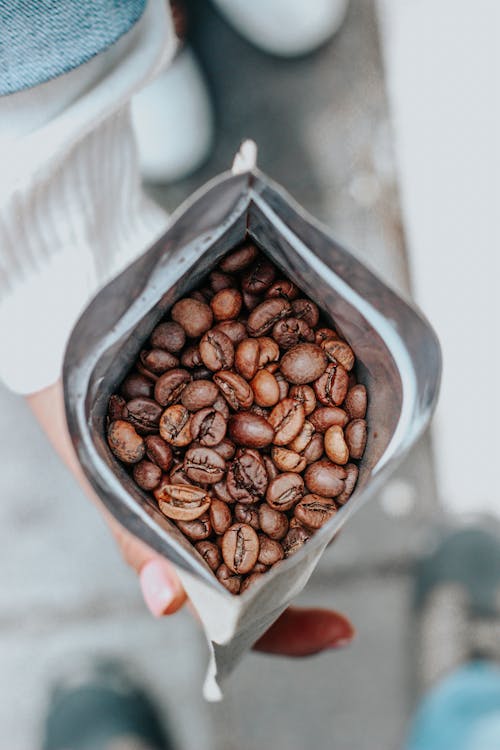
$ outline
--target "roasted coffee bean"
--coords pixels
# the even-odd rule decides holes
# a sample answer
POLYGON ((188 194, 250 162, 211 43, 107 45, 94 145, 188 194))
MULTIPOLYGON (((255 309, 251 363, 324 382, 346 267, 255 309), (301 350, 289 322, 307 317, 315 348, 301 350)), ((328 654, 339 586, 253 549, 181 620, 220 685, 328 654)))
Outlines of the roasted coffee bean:
POLYGON ((318 529, 334 516, 337 511, 336 505, 331 499, 315 494, 307 494, 294 509, 294 515, 306 528, 314 530, 318 529))
POLYGON ((158 502, 161 511, 171 519, 185 521, 190 521, 200 517, 209 509, 211 501, 209 496, 203 489, 183 484, 178 485, 169 483, 168 479, 164 479, 154 492, 155 497, 158 502))
POLYGON ((322 349, 315 344, 308 343, 304 343, 294 346, 288 350, 282 358, 280 368, 283 375, 290 382, 296 384, 306 384, 317 380, 325 371, 327 367, 327 359, 322 349))
POLYGON ((162 471, 156 464, 144 459, 134 465, 133 470, 133 477, 137 485, 146 491, 150 491, 156 488, 160 483, 162 476, 162 471))
POLYGON ((140 360, 145 369, 157 375, 161 375, 167 371, 178 366, 179 364, 179 359, 171 353, 158 348, 157 349, 145 350, 141 351, 140 356, 140 360))
POLYGON ((294 451, 298 453, 302 453, 306 449, 314 434, 314 428, 311 422, 305 419, 302 429, 295 439, 289 444, 289 448, 294 451))
POLYGON ((243 302, 241 293, 237 289, 231 288, 226 288, 217 292, 211 300, 210 305, 215 319, 218 321, 230 320, 238 317, 242 307, 243 302))
POLYGON ((191 416, 189 412, 184 406, 179 404, 168 407, 161 416, 159 426, 160 435, 166 442, 175 447, 183 447, 189 445, 192 440, 191 426, 190 419, 191 416))
POLYGON ((332 362, 327 367, 324 373, 314 382, 313 386, 317 397, 323 405, 338 406, 343 402, 347 392, 348 386, 348 373, 343 367, 332 362))
POLYGON ((162 408, 155 400, 144 397, 141 397, 130 400, 126 405, 123 411, 123 418, 130 422, 140 434, 149 434, 157 432, 162 412, 162 408))
POLYGON ((227 401, 219 390, 219 394, 216 400, 214 401, 213 406, 216 410, 220 412, 227 421, 230 416, 230 410, 227 401))
POLYGON ((188 383, 191 382, 191 375, 185 370, 178 367, 167 372, 159 378, 155 385, 154 396, 157 402, 164 406, 168 406, 174 403, 180 399, 182 392, 188 383))
POLYGON ((222 553, 223 559, 228 568, 237 574, 241 574, 248 573, 254 566, 258 559, 259 551, 259 540, 257 534, 253 528, 247 524, 235 523, 225 532, 222 543, 222 553))
POLYGON ((307 385, 294 385, 289 392, 290 397, 302 403, 306 417, 314 411, 317 403, 316 396, 312 387, 307 385))
POLYGON ((244 578, 241 584, 240 590, 239 591, 240 595, 244 593, 255 583, 262 578, 262 572, 255 572, 255 567, 254 565, 253 572, 244 578))
POLYGON ((245 339, 247 336, 246 326, 241 321, 233 320, 226 320, 218 323, 213 329, 214 330, 220 331, 226 335, 232 342, 235 346, 245 339))
POLYGON ((229 492, 227 486, 227 481, 223 480, 212 485, 214 491, 217 498, 228 504, 234 504, 235 501, 229 492))
POLYGON ((110 422, 126 418, 126 403, 124 398, 114 393, 110 398, 108 402, 108 410, 107 414, 110 422))
POLYGON ((345 399, 345 408, 351 420, 358 419, 364 419, 366 415, 367 403, 367 395, 365 386, 361 384, 357 384, 350 388, 345 399))
POLYGON ((247 382, 239 375, 231 371, 221 370, 212 377, 231 408, 237 411, 240 409, 248 409, 251 405, 253 401, 253 391, 247 382))
POLYGON ((211 502, 209 511, 210 519, 213 530, 216 534, 224 534, 232 523, 232 514, 228 505, 220 499, 213 498, 211 502))
POLYGON ((152 348, 163 349, 174 354, 180 352, 183 348, 186 341, 186 337, 184 329, 176 322, 170 321, 159 324, 153 331, 151 335, 151 344, 152 348))
POLYGON ((259 551, 258 562, 259 562, 265 565, 272 566, 284 558, 284 551, 282 545, 276 540, 274 540, 264 534, 258 534, 259 544, 259 551))
POLYGON ((256 506, 237 503, 234 507, 234 515, 235 521, 250 525, 254 530, 259 530, 259 512, 256 506))
POLYGON ((335 497, 341 494, 344 489, 344 483, 347 476, 346 470, 342 467, 337 465, 326 459, 323 459, 308 466, 305 472, 304 477, 305 483, 310 493, 320 495, 324 497, 335 497))
POLYGON ((268 421, 264 418, 248 411, 240 411, 239 413, 232 416, 229 421, 229 433, 232 440, 238 445, 253 448, 262 448, 268 445, 273 441, 274 433, 273 428, 268 421))
POLYGON ((296 553, 309 539, 311 535, 302 525, 296 525, 288 531, 282 542, 282 546, 284 551, 285 557, 287 558, 296 553))
POLYGON ((191 371, 192 379, 196 381, 197 380, 204 380, 208 379, 212 376, 212 372, 202 365, 201 367, 196 368, 191 371))
POLYGON ((146 456, 148 460, 154 463, 158 466, 165 472, 168 472, 172 464, 173 458, 173 452, 169 445, 158 435, 150 435, 145 438, 146 456))
POLYGON ((138 359, 135 364, 136 369, 138 373, 146 378, 151 381, 153 385, 156 383, 159 378, 159 376, 155 374, 143 366, 143 365, 140 359, 138 359))
POLYGON ((195 548, 213 572, 217 571, 222 561, 222 555, 217 545, 209 541, 201 541, 194 544, 195 548))
POLYGON ((310 415, 309 420, 318 432, 325 432, 331 426, 336 425, 343 427, 348 423, 348 417, 345 411, 339 407, 333 406, 327 406, 325 407, 319 407, 310 415))
POLYGON ((238 373, 248 381, 252 379, 256 373, 259 366, 260 348, 258 339, 246 338, 238 344, 235 354, 235 366, 238 373))
POLYGON ((121 461, 128 464, 136 463, 144 457, 145 451, 145 444, 143 439, 129 422, 122 420, 116 420, 109 425, 107 437, 109 445, 114 455, 121 461))
POLYGON ((235 453, 236 449, 235 445, 229 440, 225 438, 212 448, 227 461, 233 458, 235 453))
POLYGON ((280 356, 280 352, 278 344, 270 337, 263 336, 258 338, 259 348, 259 357, 258 366, 259 368, 268 367, 273 363, 277 363, 280 356))
POLYGON ((213 447, 220 443, 226 434, 227 423, 223 416, 216 410, 212 407, 207 407, 197 412, 192 416, 190 425, 192 438, 197 441, 203 446, 209 447, 213 447))
POLYGON ((272 336, 282 349, 288 349, 296 345, 301 342, 314 342, 314 334, 312 330, 304 320, 291 317, 282 319, 275 324, 272 331, 272 336))
POLYGON ((183 462, 175 462, 170 472, 169 479, 170 484, 180 484, 184 485, 193 486, 193 482, 192 482, 185 472, 183 462))
POLYGON ((331 339, 337 339, 339 338, 337 333, 334 329, 327 327, 316 329, 315 334, 315 344, 321 345, 324 340, 331 339))
POLYGON ((322 433, 315 432, 310 441, 304 450, 303 449, 302 455, 305 459, 308 464, 318 460, 322 457, 324 450, 324 441, 322 433))
POLYGON ((282 446, 286 445, 292 441, 299 433, 303 427, 305 416, 302 404, 290 398, 286 398, 274 407, 269 417, 269 422, 275 431, 274 433, 273 444, 282 446))
POLYGON ((344 435, 343 428, 337 425, 334 425, 325 432, 324 439, 324 449, 329 459, 336 464, 343 465, 347 463, 349 459, 349 450, 344 435))
POLYGON ((367 427, 365 419, 355 419, 348 424, 345 429, 345 438, 351 458, 360 459, 363 455, 365 449, 367 438, 367 427))
POLYGON ((272 539, 280 540, 285 536, 288 530, 289 524, 287 516, 282 512, 273 508, 266 503, 262 503, 258 508, 258 521, 260 529, 269 537, 272 539))
POLYGON ((219 264, 220 270, 226 273, 235 273, 242 270, 251 264, 258 257, 258 249, 251 241, 246 242, 240 247, 224 257, 219 264))
POLYGON ((259 562, 257 562, 252 570, 252 571, 247 577, 245 580, 249 580, 255 574, 262 574, 266 572, 269 568, 269 566, 267 566, 259 562))
POLYGON ((185 298, 178 301, 173 307, 171 313, 172 319, 181 325, 188 337, 195 338, 201 335, 211 328, 213 321, 213 316, 211 308, 206 303, 190 298, 185 298))
POLYGON ((212 271, 209 275, 209 279, 211 288, 214 294, 224 289, 236 287, 236 282, 235 277, 231 275, 220 271, 212 271))
POLYGON ((244 272, 241 279, 241 285, 243 290, 250 294, 261 295, 270 287, 276 276, 276 267, 266 258, 261 256, 253 265, 244 272))
POLYGON ((263 455, 263 459, 269 481, 275 478, 279 473, 279 472, 275 465, 269 456, 263 455))
POLYGON ((264 418, 267 422, 270 412, 270 409, 265 408, 258 405, 254 403, 250 408, 251 413, 264 418))
POLYGON ((339 505, 344 505, 348 500, 352 494, 356 485, 358 477, 358 467, 354 464, 350 463, 345 466, 347 476, 345 480, 343 492, 335 498, 335 502, 339 505))
POLYGON ((206 303, 207 302, 207 298, 205 294, 198 290, 193 291, 189 293, 189 298, 192 299, 196 300, 202 303, 206 303))
POLYGON ((188 477, 193 481, 208 484, 214 484, 222 480, 224 476, 226 467, 224 459, 211 448, 199 447, 191 447, 187 451, 184 457, 184 469, 188 477))
POLYGON ((212 406, 221 393, 213 381, 201 379, 188 383, 182 392, 181 397, 181 403, 189 410, 194 412, 207 407, 212 406))
POLYGON ((199 541, 208 539, 212 533, 212 529, 209 516, 210 514, 206 513, 201 516, 191 521, 184 521, 180 520, 176 521, 176 525, 182 532, 182 533, 192 541, 199 541))
POLYGON ((279 511, 286 511, 291 509, 302 497, 304 493, 304 481, 299 474, 287 472, 280 475, 270 482, 266 492, 266 500, 270 507, 279 511))
POLYGON ((254 395, 254 401, 258 406, 269 407, 276 405, 279 400, 280 392, 278 382, 272 373, 265 369, 260 369, 250 382, 254 395))
POLYGON ((288 279, 281 279, 274 282, 267 290, 265 294, 265 298, 278 297, 283 297, 290 301, 298 297, 299 291, 296 285, 288 279))
POLYGON ((303 318, 312 329, 318 324, 319 318, 319 310, 316 304, 308 299, 301 298, 293 300, 292 304, 293 314, 296 318, 303 318))
POLYGON ((237 502, 249 504, 257 502, 262 499, 266 491, 268 483, 268 478, 265 466, 262 458, 258 452, 252 449, 245 449, 230 463, 227 475, 227 487, 233 499, 237 502))
POLYGON ((216 576, 219 581, 231 594, 235 595, 239 593, 241 588, 241 576, 234 574, 225 564, 221 564, 216 573, 216 576))
POLYGON ((133 372, 127 376, 121 385, 120 392, 124 399, 128 401, 138 397, 152 397, 154 388, 154 385, 151 379, 137 372, 133 372))
POLYGON ((338 363, 343 366, 346 371, 350 371, 354 365, 355 359, 354 353, 347 343, 340 340, 327 339, 320 345, 330 361, 338 363))
POLYGON ((261 296, 251 294, 243 290, 242 293, 243 303, 246 309, 250 312, 253 310, 263 301, 261 296))
POLYGON ((278 371, 274 373, 276 379, 278 383, 279 391, 279 400, 282 401, 288 396, 289 392, 289 385, 284 377, 281 372, 278 371))
POLYGON ((213 372, 232 368, 234 360, 234 347, 232 342, 226 334, 219 330, 213 329, 204 334, 199 345, 200 354, 203 362, 207 368, 213 372))
POLYGON ((190 345, 182 352, 180 360, 183 367, 196 368, 203 364, 200 353, 199 346, 197 345, 190 345))
POLYGON ((276 322, 282 318, 289 317, 291 313, 290 303, 286 300, 282 298, 272 298, 260 303, 257 307, 252 310, 248 318, 247 325, 247 330, 250 336, 255 337, 262 337, 269 331, 271 331, 276 322))
POLYGON ((275 446, 272 449, 271 453, 273 462, 280 471, 285 472, 301 473, 305 469, 307 462, 305 457, 289 449, 275 446))

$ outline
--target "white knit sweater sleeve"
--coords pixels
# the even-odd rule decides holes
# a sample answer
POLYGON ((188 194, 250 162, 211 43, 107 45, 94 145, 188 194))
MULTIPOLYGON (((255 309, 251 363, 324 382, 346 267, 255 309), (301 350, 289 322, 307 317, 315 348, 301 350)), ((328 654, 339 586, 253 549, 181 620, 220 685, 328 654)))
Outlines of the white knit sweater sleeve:
POLYGON ((176 44, 166 0, 150 0, 140 21, 110 49, 69 73, 37 87, 0 99, 0 154, 3 168, 0 178, 0 379, 15 392, 30 393, 54 383, 60 375, 65 346, 78 316, 95 292, 153 243, 166 227, 167 215, 143 194, 129 112, 130 99, 173 55, 176 44))

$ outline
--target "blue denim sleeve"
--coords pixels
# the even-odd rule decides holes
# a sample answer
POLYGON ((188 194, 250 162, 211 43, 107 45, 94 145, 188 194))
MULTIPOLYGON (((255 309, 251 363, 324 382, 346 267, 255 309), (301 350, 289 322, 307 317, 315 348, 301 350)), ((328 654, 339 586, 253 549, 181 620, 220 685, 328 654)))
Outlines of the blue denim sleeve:
POLYGON ((10 94, 20 90, 32 87, 74 69, 111 45, 131 28, 139 19, 145 8, 146 0, 0 0, 0 95, 10 94))

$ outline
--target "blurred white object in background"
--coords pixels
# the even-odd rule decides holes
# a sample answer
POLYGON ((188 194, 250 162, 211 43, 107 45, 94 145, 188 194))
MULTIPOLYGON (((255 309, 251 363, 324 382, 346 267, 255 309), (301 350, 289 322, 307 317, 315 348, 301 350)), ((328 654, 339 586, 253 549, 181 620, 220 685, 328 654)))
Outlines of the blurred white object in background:
POLYGON ((434 424, 434 433, 439 494, 447 509, 461 513, 488 511, 500 515, 498 462, 500 451, 499 340, 500 309, 500 3, 495 0, 439 0, 378 0, 380 21, 390 106, 394 125, 402 206, 415 296, 439 333, 443 349, 444 371, 440 403, 434 424))

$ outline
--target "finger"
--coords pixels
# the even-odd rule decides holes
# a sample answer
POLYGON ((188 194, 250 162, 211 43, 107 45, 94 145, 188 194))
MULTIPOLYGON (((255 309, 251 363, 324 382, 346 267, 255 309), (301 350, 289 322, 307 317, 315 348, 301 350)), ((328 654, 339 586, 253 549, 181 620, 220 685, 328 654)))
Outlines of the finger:
POLYGON ((254 646, 256 650, 268 653, 296 657, 312 655, 331 648, 337 648, 347 645, 353 639, 355 632, 354 628, 347 618, 337 612, 320 609, 310 609, 288 608, 254 646))

